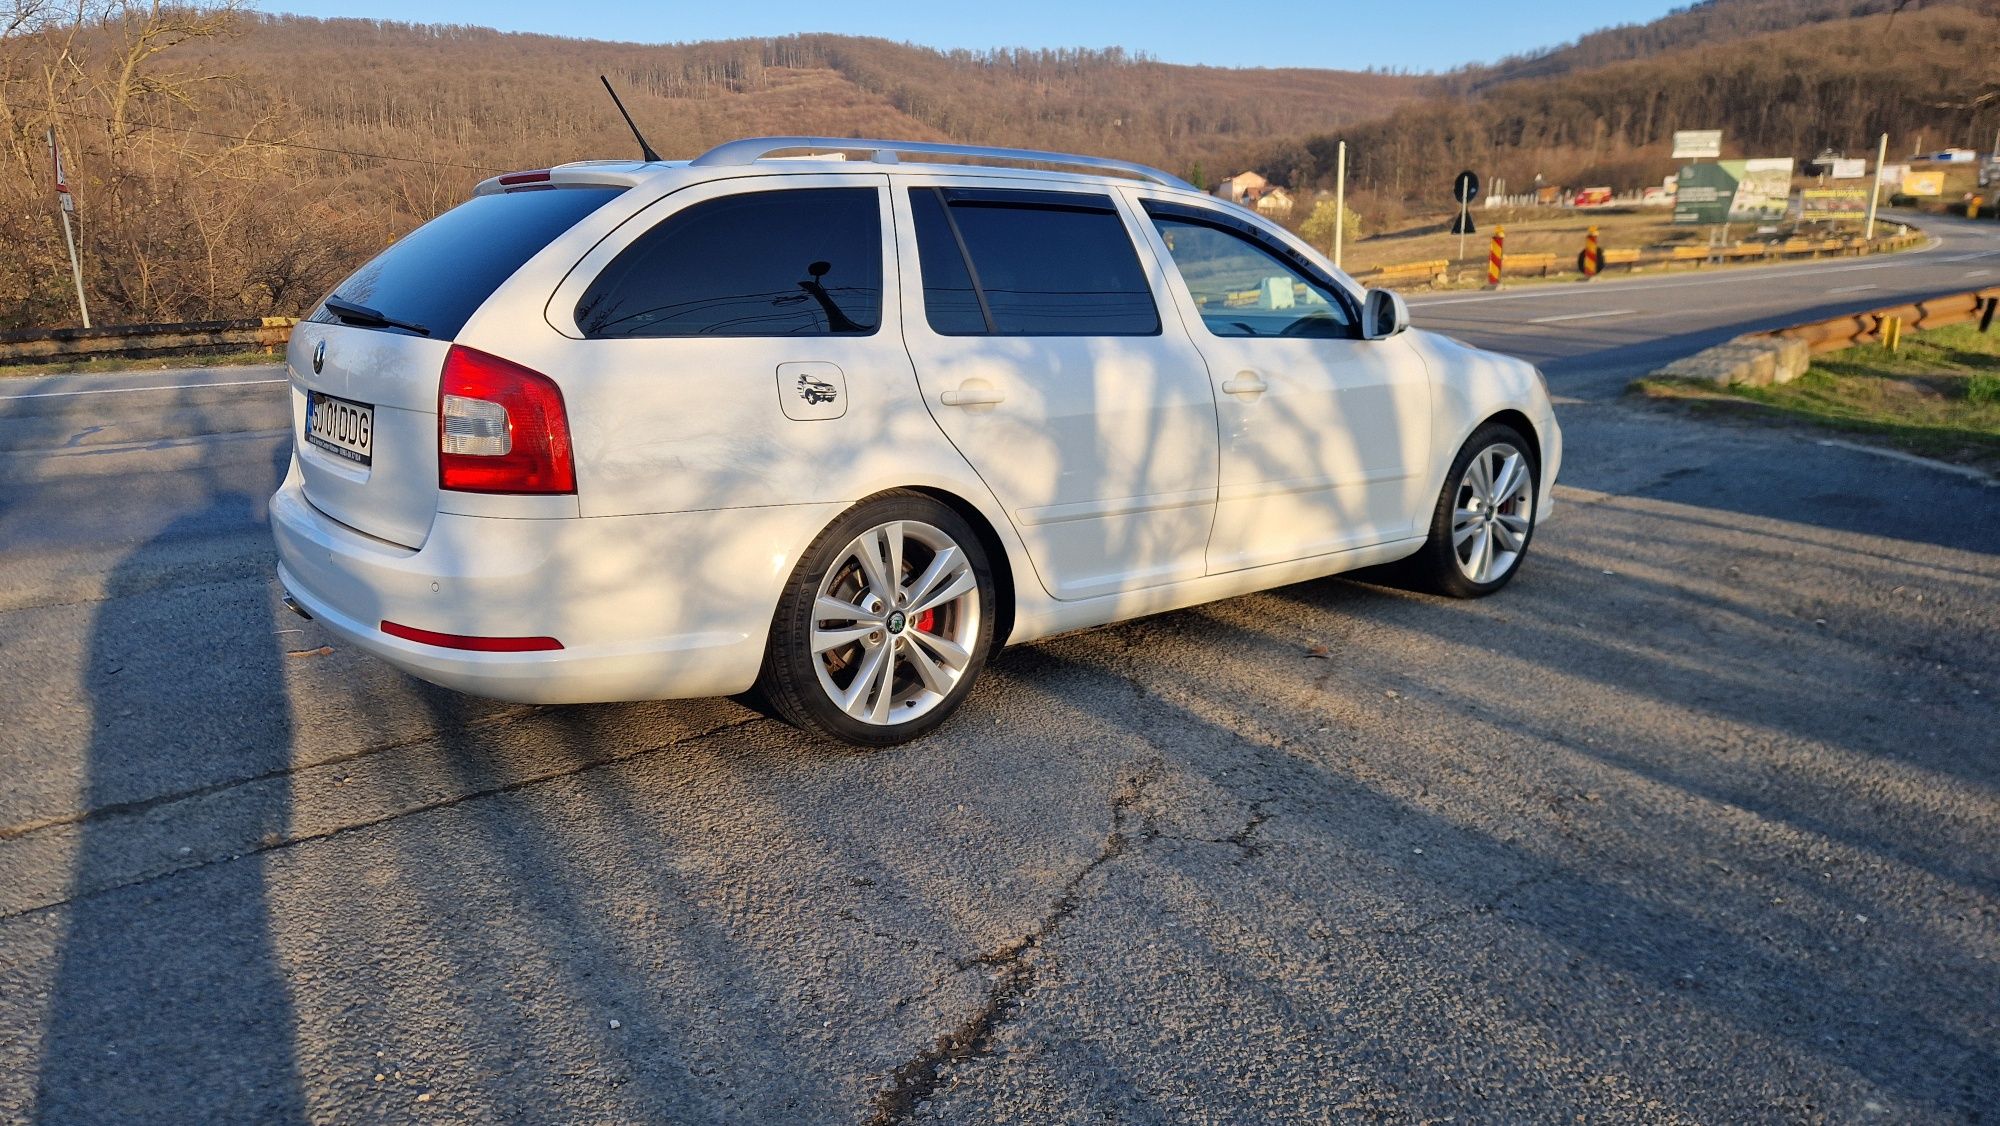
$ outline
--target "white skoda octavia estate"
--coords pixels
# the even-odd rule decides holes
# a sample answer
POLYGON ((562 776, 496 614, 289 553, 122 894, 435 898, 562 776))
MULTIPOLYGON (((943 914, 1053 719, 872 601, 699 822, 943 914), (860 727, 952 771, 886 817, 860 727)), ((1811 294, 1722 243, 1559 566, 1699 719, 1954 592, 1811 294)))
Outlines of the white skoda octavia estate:
POLYGON ((349 642, 424 679, 475 694, 546 704, 723 695, 752 690, 801 728, 858 744, 894 744, 943 723, 996 647, 1396 560, 1437 591, 1466 598, 1496 591, 1516 573, 1549 502, 1562 442, 1541 375, 1530 365, 1410 328, 1399 297, 1358 287, 1307 245, 1255 215, 1145 166, 1062 154, 902 142, 790 137, 731 142, 688 162, 588 162, 498 177, 355 272, 294 332, 287 357, 299 442, 271 511, 287 602, 349 642))

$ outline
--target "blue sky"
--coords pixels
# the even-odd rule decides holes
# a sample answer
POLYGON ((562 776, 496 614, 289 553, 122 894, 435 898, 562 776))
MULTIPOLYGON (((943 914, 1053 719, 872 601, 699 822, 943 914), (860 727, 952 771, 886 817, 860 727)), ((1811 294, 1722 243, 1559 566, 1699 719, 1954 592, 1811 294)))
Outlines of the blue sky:
POLYGON ((1165 61, 1230 66, 1313 66, 1346 69, 1377 67, 1438 70, 1557 44, 1599 27, 1652 20, 1689 0, 1598 0, 1590 4, 1504 3, 1499 0, 1339 0, 1318 4, 1157 1, 1150 3, 1041 0, 806 3, 784 0, 621 6, 552 4, 542 0, 267 0, 260 8, 324 17, 353 16, 421 22, 468 24, 596 39, 648 42, 686 41, 824 31, 877 36, 941 48, 1116 46, 1147 52, 1165 61))

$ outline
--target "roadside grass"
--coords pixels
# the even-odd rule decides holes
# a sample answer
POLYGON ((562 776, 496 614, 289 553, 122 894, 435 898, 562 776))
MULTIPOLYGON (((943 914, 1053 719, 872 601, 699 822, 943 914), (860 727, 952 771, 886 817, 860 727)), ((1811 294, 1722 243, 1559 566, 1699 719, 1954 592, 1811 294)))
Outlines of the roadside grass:
POLYGON ((135 359, 114 357, 31 364, 0 365, 0 378, 111 372, 182 369, 229 366, 244 366, 284 363, 282 352, 245 351, 238 352, 160 356, 135 359))
POLYGON ((1909 452, 1989 469, 2000 469, 2000 330, 1983 334, 1968 323, 1906 336, 1899 351, 1892 353, 1878 345, 1863 345, 1820 356, 1800 379, 1782 385, 1720 387, 1704 381, 1654 378, 1637 381, 1633 390, 1649 398, 1677 402, 1698 411, 1794 421, 1867 435, 1909 452))

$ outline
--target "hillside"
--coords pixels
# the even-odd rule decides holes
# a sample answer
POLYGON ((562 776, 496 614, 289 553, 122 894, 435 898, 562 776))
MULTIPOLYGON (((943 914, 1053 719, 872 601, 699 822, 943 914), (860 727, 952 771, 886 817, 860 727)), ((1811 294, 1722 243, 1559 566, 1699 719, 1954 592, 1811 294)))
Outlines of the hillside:
POLYGON ((1412 196, 1443 206, 1453 174, 1469 167, 1522 191, 1539 174, 1552 184, 1607 184, 1624 190, 1658 182, 1680 164, 1669 156, 1674 130, 1724 128, 1725 155, 1810 157, 1825 147, 1864 155, 1885 131, 1902 147, 1923 136, 1931 146, 1987 147, 2000 119, 2000 0, 1874 15, 1695 46, 1546 78, 1518 78, 1469 96, 1433 98, 1403 106, 1369 125, 1271 145, 1258 160, 1296 187, 1329 183, 1337 140, 1349 141, 1351 183, 1363 199, 1388 212, 1412 196))
POLYGON ((1904 10, 1903 14, 1949 6, 1973 7, 1964 0, 1810 0, 1704 0, 1645 24, 1622 25, 1593 32, 1570 43, 1484 65, 1466 66, 1444 77, 1448 91, 1467 94, 1519 79, 1556 76, 1698 46, 1723 45, 1744 38, 1904 10))

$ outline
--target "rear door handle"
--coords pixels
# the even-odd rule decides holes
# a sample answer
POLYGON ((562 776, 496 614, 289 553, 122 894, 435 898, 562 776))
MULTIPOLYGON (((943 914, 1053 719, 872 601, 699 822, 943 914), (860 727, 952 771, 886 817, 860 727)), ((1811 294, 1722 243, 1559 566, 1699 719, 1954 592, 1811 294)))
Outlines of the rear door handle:
POLYGON ((1260 394, 1268 390, 1268 386, 1256 373, 1246 371, 1238 374, 1236 378, 1223 382, 1222 387, 1224 392, 1236 395, 1253 395, 1260 394))
POLYGON ((996 388, 975 388, 944 391, 939 398, 944 405, 965 407, 997 404, 1004 401, 1006 393, 996 388))

